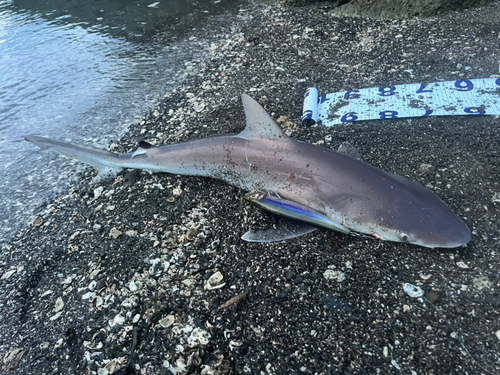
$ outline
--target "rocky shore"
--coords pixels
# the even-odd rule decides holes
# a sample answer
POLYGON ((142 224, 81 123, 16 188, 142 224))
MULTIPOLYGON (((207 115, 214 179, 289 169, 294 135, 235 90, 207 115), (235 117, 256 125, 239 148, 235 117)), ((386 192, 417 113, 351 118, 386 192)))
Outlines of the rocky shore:
POLYGON ((500 76, 500 3, 484 7, 423 19, 384 21, 333 16, 328 5, 293 8, 255 6, 241 13, 238 29, 215 43, 205 61, 186 65, 184 85, 167 95, 159 107, 130 128, 126 136, 109 148, 116 152, 133 152, 141 139, 158 145, 243 130, 245 120, 239 94, 245 92, 257 99, 293 138, 336 150, 345 141, 354 147, 363 160, 387 171, 403 175, 430 188, 467 221, 473 236, 467 247, 443 251, 338 234, 322 230, 292 241, 269 244, 248 244, 239 238, 249 229, 278 224, 278 219, 244 202, 242 192, 217 180, 129 171, 96 187, 89 183, 95 172, 88 167, 68 193, 59 197, 11 241, 2 243, 0 258, 0 332, 1 374, 294 374, 454 373, 495 374, 500 372, 500 188, 499 119, 493 116, 402 119, 349 123, 331 128, 302 128, 299 122, 305 88, 315 85, 321 93, 385 85, 500 76))

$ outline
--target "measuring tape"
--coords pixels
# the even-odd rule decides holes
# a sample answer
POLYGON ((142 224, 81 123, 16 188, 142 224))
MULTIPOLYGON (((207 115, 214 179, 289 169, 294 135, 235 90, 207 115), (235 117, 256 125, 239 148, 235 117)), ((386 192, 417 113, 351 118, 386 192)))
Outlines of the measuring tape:
POLYGON ((304 99, 302 122, 304 126, 311 126, 315 124, 329 126, 349 122, 365 120, 414 117, 461 115, 500 115, 500 78, 463 80, 429 83, 388 86, 339 92, 324 95, 318 98, 318 91, 315 87, 307 89, 304 99))

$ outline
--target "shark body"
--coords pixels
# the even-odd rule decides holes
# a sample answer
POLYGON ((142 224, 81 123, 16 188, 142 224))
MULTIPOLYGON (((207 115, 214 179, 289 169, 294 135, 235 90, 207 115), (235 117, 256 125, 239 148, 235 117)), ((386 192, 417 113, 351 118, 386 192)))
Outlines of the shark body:
POLYGON ((158 147, 142 142, 134 153, 118 154, 96 148, 72 144, 32 135, 24 138, 43 149, 51 149, 64 155, 84 162, 97 168, 100 176, 116 173, 124 168, 144 169, 160 172, 217 178, 246 191, 263 193, 271 198, 261 204, 263 208, 308 222, 312 222, 308 217, 320 217, 320 223, 326 220, 328 225, 321 225, 344 233, 358 232, 383 240, 410 243, 430 248, 439 247, 453 248, 466 244, 470 239, 470 231, 463 221, 436 195, 422 186, 406 178, 382 171, 368 164, 338 152, 291 139, 282 130, 260 105, 244 93, 242 98, 246 116, 246 127, 240 134, 200 139, 158 147))

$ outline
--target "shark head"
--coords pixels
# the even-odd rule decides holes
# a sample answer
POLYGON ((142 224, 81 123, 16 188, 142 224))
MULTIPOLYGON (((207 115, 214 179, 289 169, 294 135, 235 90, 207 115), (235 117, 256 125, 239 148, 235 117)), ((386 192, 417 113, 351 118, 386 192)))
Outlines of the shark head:
POLYGON ((436 195, 424 187, 404 177, 394 175, 390 175, 393 179, 390 184, 393 190, 393 195, 384 194, 383 199, 377 200, 375 194, 371 201, 376 203, 371 207, 373 214, 371 224, 365 223, 362 231, 382 240, 408 243, 430 248, 454 248, 467 244, 471 238, 470 230, 461 218, 457 215, 436 195))

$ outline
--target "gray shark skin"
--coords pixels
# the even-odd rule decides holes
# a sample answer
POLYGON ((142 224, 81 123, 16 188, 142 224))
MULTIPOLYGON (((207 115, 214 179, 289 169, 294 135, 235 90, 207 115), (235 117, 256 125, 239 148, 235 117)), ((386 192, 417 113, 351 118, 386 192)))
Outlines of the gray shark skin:
POLYGON ((124 168, 143 169, 160 172, 217 178, 246 191, 260 191, 288 202, 295 202, 328 217, 334 222, 350 231, 362 233, 383 240, 409 243, 430 248, 451 248, 465 245, 470 239, 470 231, 464 222, 436 195, 422 186, 406 178, 382 171, 368 164, 332 150, 297 141, 288 137, 260 105, 244 93, 242 98, 246 116, 246 128, 238 135, 198 139, 182 143, 157 147, 142 142, 135 153, 118 154, 86 146, 81 146, 32 135, 26 136, 26 140, 44 149, 50 149, 93 166, 99 170, 98 177, 116 173, 124 168))

